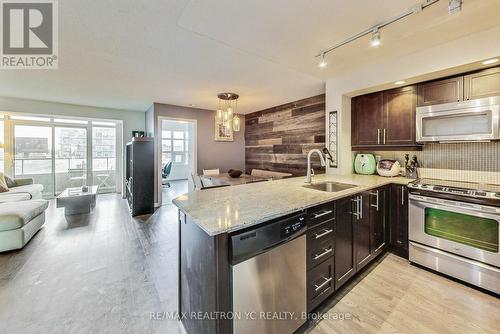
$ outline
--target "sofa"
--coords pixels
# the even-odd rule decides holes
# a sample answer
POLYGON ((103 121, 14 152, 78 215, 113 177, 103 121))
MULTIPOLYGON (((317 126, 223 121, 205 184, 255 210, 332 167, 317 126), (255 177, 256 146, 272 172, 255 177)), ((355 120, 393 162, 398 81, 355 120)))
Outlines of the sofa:
POLYGON ((9 179, 8 186, 8 191, 0 193, 0 252, 13 250, 23 248, 45 223, 45 211, 48 207, 49 202, 42 199, 43 186, 39 184, 35 184, 32 179, 9 179))
POLYGON ((34 183, 33 179, 29 178, 24 178, 20 179, 10 179, 7 183, 10 191, 6 192, 0 193, 0 203, 9 202, 13 202, 31 200, 38 200, 42 198, 43 185, 34 183))

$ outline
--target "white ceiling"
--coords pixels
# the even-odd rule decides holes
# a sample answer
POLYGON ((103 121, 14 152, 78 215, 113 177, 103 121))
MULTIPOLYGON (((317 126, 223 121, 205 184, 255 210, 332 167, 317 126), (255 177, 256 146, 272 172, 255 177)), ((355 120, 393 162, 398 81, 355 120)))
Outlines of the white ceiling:
POLYGON ((463 12, 453 15, 447 15, 447 0, 442 0, 418 15, 410 17, 382 30, 382 45, 376 49, 368 47, 368 36, 328 55, 329 66, 322 70, 318 68, 314 55, 319 51, 399 13, 420 1, 416 0, 261 0, 245 1, 223 0, 212 1, 206 0, 105 0, 97 1, 59 0, 59 70, 0 71, 0 96, 6 96, 123 109, 144 111, 154 102, 159 102, 213 109, 217 106, 216 93, 232 91, 240 94, 239 111, 245 113, 266 108, 324 92, 324 79, 364 66, 418 51, 438 44, 499 25, 500 0, 464 0, 463 12))

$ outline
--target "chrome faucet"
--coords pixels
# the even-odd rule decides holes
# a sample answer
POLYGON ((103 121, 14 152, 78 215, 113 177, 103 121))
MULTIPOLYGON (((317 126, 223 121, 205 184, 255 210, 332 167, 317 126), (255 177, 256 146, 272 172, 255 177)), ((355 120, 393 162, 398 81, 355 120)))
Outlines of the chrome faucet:
POLYGON ((321 166, 325 168, 326 164, 323 154, 320 150, 316 149, 313 149, 309 151, 307 157, 307 170, 306 183, 309 183, 309 185, 312 181, 312 175, 314 175, 314 172, 312 168, 311 167, 311 157, 312 153, 318 153, 319 157, 320 155, 321 166))

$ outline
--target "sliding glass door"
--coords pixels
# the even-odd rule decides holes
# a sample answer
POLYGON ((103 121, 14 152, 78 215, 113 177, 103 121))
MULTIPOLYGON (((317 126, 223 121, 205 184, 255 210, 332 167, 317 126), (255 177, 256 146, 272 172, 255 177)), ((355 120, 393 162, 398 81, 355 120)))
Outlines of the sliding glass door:
POLYGON ((32 125, 14 125, 14 178, 33 178, 36 183, 41 183, 44 187, 44 194, 54 194, 54 179, 53 170, 52 147, 52 127, 43 125, 38 126, 32 125))
POLYGON ((44 188, 43 196, 50 197, 57 195, 66 188, 96 185, 99 193, 114 192, 121 189, 121 184, 116 182, 122 170, 119 161, 122 153, 117 150, 121 141, 121 129, 116 122, 87 119, 71 119, 36 116, 0 115, 0 171, 5 169, 6 175, 12 175, 16 178, 33 178, 35 183, 43 184, 44 188))
POLYGON ((92 181, 94 185, 98 185, 101 192, 108 192, 115 191, 116 187, 116 127, 107 126, 109 127, 98 125, 100 126, 92 126, 92 181))
POLYGON ((80 187, 89 184, 87 178, 87 128, 83 127, 67 127, 55 126, 54 131, 55 143, 54 141, 55 155, 55 190, 56 194, 61 193, 64 189, 72 187, 80 187))

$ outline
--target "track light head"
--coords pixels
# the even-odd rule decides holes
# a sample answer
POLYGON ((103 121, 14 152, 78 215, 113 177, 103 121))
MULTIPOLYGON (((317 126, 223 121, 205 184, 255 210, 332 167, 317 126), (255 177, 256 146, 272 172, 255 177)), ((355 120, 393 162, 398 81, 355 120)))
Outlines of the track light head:
POLYGON ((325 59, 325 52, 321 52, 320 58, 319 67, 322 68, 326 67, 327 63, 325 59))
POLYGON ((381 44, 380 37, 380 33, 378 28, 375 28, 373 31, 372 36, 370 41, 370 45, 373 47, 377 47, 381 44))

